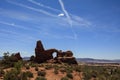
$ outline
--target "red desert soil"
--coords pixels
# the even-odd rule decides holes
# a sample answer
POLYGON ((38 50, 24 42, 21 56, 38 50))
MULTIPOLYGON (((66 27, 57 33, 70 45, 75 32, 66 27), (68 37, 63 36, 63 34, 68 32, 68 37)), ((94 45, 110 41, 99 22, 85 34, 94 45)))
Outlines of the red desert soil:
MULTIPOLYGON (((66 76, 66 72, 62 73, 59 71, 58 70, 58 74, 55 74, 54 72, 54 68, 52 68, 48 70, 43 67, 38 67, 40 72, 40 70, 42 70, 46 72, 46 76, 44 76, 48 79, 46 80, 61 80, 61 78, 66 76)), ((34 77, 29 79, 30 80, 35 80, 36 78, 37 76, 38 78, 37 71, 35 71, 35 67, 30 67, 30 69, 26 69, 24 66, 21 71, 24 72, 28 71, 32 72, 34 77)), ((82 76, 82 73, 80 73, 73 71, 72 75, 73 73, 73 79, 70 80, 81 80, 82 76)), ((4 71, 8 71, 12 69, 13 68, 7 68, 9 69, 5 69, 4 71)), ((0 79, 0 80, 4 80, 2 79, 0 79)))

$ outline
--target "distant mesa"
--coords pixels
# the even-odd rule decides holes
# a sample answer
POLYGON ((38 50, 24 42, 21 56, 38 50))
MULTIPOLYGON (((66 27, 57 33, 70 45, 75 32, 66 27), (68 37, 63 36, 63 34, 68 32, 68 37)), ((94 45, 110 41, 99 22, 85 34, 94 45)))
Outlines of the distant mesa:
POLYGON ((41 41, 40 40, 38 41, 37 42, 35 50, 35 57, 33 56, 31 56, 30 60, 38 63, 42 63, 46 62, 51 63, 64 63, 73 64, 77 64, 77 62, 75 58, 74 56, 73 58, 73 54, 72 51, 70 51, 62 52, 62 50, 52 49, 45 50, 41 41), (53 57, 54 52, 56 55, 56 57, 53 57))

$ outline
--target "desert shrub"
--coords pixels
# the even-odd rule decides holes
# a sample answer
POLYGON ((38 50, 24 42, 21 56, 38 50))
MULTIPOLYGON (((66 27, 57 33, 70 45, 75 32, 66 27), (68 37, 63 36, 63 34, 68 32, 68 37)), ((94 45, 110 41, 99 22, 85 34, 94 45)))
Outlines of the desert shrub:
POLYGON ((55 64, 54 63, 53 68, 59 68, 59 65, 58 67, 59 64, 55 64))
POLYGON ((68 73, 65 75, 69 78, 73 79, 73 75, 70 73, 68 73))
POLYGON ((54 69, 54 73, 57 74, 58 74, 58 70, 56 69, 54 69))
POLYGON ((4 76, 4 80, 18 80, 18 75, 16 69, 12 69, 11 71, 6 72, 6 74, 4 76))
POLYGON ((39 67, 44 67, 44 66, 43 62, 42 64, 39 64, 39 67))
POLYGON ((2 77, 5 73, 3 69, 0 69, 0 77, 2 77))
POLYGON ((72 73, 73 72, 73 68, 71 67, 66 67, 66 72, 68 73, 72 73))
POLYGON ((61 68, 60 71, 61 72, 63 73, 67 71, 66 70, 65 68, 61 68))
POLYGON ((27 77, 32 78, 33 78, 33 73, 29 71, 26 72, 27 76, 27 77))
POLYGON ((30 66, 28 65, 25 66, 26 69, 30 69, 30 66))
POLYGON ((75 71, 80 72, 81 72, 81 67, 79 66, 75 66, 74 69, 75 71))
POLYGON ((14 68, 19 72, 17 73, 20 73, 22 66, 23 65, 21 61, 19 61, 14 64, 14 68))
POLYGON ((38 77, 34 80, 48 80, 46 78, 41 76, 42 77, 38 77))
POLYGON ((95 78, 97 77, 99 73, 93 70, 91 73, 91 75, 94 79, 95 78))
POLYGON ((0 74, 5 74, 4 70, 1 68, 0 70, 0 74))
POLYGON ((1 63, 5 68, 13 67, 15 62, 17 62, 17 59, 14 55, 13 53, 11 56, 9 52, 6 52, 6 54, 5 52, 2 60, 1 63))
POLYGON ((61 80, 69 80, 69 78, 67 77, 62 77, 61 80))
POLYGON ((38 71, 39 70, 38 67, 35 67, 35 71, 38 71))
POLYGON ((18 63, 18 60, 16 56, 15 58, 15 54, 11 54, 11 56, 9 52, 5 52, 4 54, 3 52, 3 59, 1 61, 2 66, 4 66, 4 68, 14 67, 14 65, 17 61, 18 63))
POLYGON ((22 72, 20 75, 19 79, 22 80, 27 80, 27 73, 26 72, 22 72))
POLYGON ((28 65, 32 67, 36 67, 38 65, 36 63, 32 62, 28 65))
POLYGON ((45 68, 46 69, 48 70, 52 68, 52 65, 46 65, 45 68))
POLYGON ((45 76, 46 74, 46 72, 44 71, 39 71, 37 72, 38 76, 45 76))
POLYGON ((93 77, 89 74, 91 73, 84 72, 84 80, 89 80, 93 77))

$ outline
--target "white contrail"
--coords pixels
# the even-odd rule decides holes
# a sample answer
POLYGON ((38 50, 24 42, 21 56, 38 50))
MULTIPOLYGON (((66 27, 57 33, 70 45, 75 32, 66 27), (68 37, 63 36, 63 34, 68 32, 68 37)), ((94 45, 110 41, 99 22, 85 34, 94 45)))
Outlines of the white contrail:
POLYGON ((44 10, 35 8, 22 4, 10 1, 7 0, 8 2, 16 5, 22 7, 33 10, 34 11, 39 12, 52 17, 57 17, 57 16, 48 12, 44 10))
POLYGON ((70 25, 72 26, 72 21, 68 13, 65 8, 63 3, 62 0, 59 0, 59 2, 63 11, 65 14, 67 18, 70 25))
MULTIPOLYGON (((81 26, 81 25, 88 26, 89 24, 88 24, 88 21, 86 21, 84 19, 82 21, 81 20, 76 20, 76 17, 80 18, 80 17, 77 16, 72 14, 68 14, 68 12, 65 10, 63 2, 61 1, 60 6, 62 4, 63 7, 65 12, 64 13, 66 13, 67 12, 67 15, 65 14, 67 16, 67 18, 69 18, 69 21, 68 21, 70 25, 76 25, 76 24, 81 26), (72 18, 70 16, 72 16, 72 18), (76 16, 76 17, 73 16, 76 16), (69 16, 69 15, 71 15, 69 16)), ((21 7, 24 7, 24 8, 30 9, 34 11, 39 12, 49 16, 48 16, 55 17, 55 18, 59 18, 59 16, 58 16, 59 14, 58 15, 52 14, 49 12, 41 9, 37 9, 26 5, 28 5, 20 4, 20 3, 12 2, 12 1, 7 0, 8 2, 16 5, 21 7)), ((47 5, 41 4, 41 3, 38 3, 32 0, 27 0, 33 2, 35 4, 40 6, 43 6, 45 8, 49 9, 49 10, 53 10, 57 12, 57 11, 60 11, 61 12, 62 11, 54 8, 51 8, 50 6, 46 6, 47 5)), ((60 1, 59 2, 60 2, 60 1)), ((62 10, 63 10, 63 9, 62 10)), ((81 18, 82 19, 82 18, 81 18)), ((89 23, 90 23, 90 22, 89 23)))
POLYGON ((34 0, 27 0, 30 2, 37 5, 48 9, 56 12, 63 12, 60 10, 56 9, 49 6, 47 6, 39 2, 39 3, 34 0))
MULTIPOLYGON (((88 23, 91 23, 87 21, 78 16, 74 15, 69 13, 69 14, 71 17, 72 25, 77 25, 75 24, 82 26, 89 26, 90 24, 88 23), (78 19, 79 17, 79 21, 78 19)), ((58 16, 60 17, 65 15, 60 15, 63 14, 61 10, 53 8, 49 6, 43 4, 39 2, 39 3, 34 0, 27 0, 30 2, 41 7, 51 10, 57 12, 59 12, 58 16)), ((64 3, 63 6, 64 8, 64 3)), ((62 3, 63 3, 63 2, 62 1, 62 3)))
POLYGON ((62 0, 59 0, 59 2, 63 11, 65 14, 67 18, 69 24, 70 24, 72 32, 73 32, 75 40, 76 38, 77 40, 77 35, 73 29, 72 25, 72 21, 71 18, 68 13, 64 6, 64 2, 63 4, 62 0))

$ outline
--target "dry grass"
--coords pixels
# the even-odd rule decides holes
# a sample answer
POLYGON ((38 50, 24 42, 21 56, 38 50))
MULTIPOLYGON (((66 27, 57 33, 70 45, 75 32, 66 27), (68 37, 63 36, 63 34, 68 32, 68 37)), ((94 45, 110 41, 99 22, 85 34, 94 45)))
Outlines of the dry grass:
MULTIPOLYGON (((64 68, 64 65, 59 65, 61 64, 58 65, 54 64, 56 65, 52 64, 44 64, 41 66, 37 65, 39 66, 37 66, 39 71, 45 71, 46 73, 45 78, 48 80, 61 80, 61 78, 66 76, 67 73, 65 71, 64 73, 60 71, 60 70, 64 68), (57 66, 58 70, 57 68, 58 72, 58 74, 55 74, 54 71, 56 68, 57 66), (46 69, 46 66, 53 66, 49 69, 46 69)), ((34 80, 37 78, 35 77, 39 77, 38 76, 37 72, 39 72, 35 70, 35 67, 31 67, 31 65, 29 69, 26 69, 26 67, 22 67, 21 72, 25 72, 29 71, 33 73, 33 78, 28 79, 30 80, 34 80)), ((71 74, 73 75, 73 79, 68 79, 71 80, 81 80, 82 74, 79 73, 75 71, 74 70, 71 74)), ((10 70, 13 68, 7 68, 9 69, 4 69, 5 72, 10 70)), ((0 79, 0 80, 4 80, 2 79, 0 79)))

